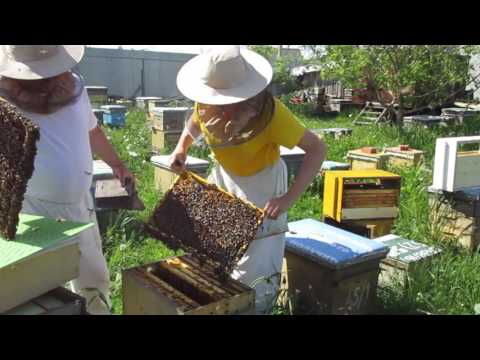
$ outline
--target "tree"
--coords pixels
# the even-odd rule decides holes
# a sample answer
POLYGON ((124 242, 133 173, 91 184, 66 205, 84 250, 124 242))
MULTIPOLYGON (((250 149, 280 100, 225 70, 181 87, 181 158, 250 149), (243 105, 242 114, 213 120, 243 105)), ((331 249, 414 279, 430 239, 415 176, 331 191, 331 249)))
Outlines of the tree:
POLYGON ((322 77, 338 79, 348 86, 355 88, 364 88, 368 86, 376 95, 376 100, 386 106, 397 122, 401 122, 404 116, 424 109, 436 107, 453 100, 465 90, 465 86, 471 82, 469 67, 470 56, 478 52, 478 46, 424 45, 331 45, 326 47, 325 53, 320 60, 322 64, 322 77), (389 102, 381 94, 382 89, 388 91, 392 97, 389 102))
POLYGON ((298 59, 291 56, 279 56, 279 50, 270 45, 249 45, 249 49, 258 53, 266 58, 272 65, 274 72, 274 74, 272 82, 280 88, 280 93, 289 93, 298 89, 298 85, 295 79, 291 74, 291 71, 294 66, 298 65, 298 59))

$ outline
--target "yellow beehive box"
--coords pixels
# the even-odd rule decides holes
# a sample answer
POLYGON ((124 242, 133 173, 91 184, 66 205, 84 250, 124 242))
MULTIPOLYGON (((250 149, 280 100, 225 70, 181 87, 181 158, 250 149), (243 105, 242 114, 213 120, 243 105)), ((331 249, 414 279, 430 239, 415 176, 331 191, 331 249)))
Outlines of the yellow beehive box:
POLYGON ((365 170, 382 169, 386 169, 387 162, 389 155, 379 151, 379 149, 372 147, 365 147, 356 150, 352 150, 347 153, 347 158, 351 165, 351 170, 365 170))
POLYGON ((399 207, 399 201, 401 182, 401 176, 382 170, 349 170, 345 171, 326 171, 325 176, 323 215, 339 222, 351 220, 380 219, 389 219, 398 217, 399 207))

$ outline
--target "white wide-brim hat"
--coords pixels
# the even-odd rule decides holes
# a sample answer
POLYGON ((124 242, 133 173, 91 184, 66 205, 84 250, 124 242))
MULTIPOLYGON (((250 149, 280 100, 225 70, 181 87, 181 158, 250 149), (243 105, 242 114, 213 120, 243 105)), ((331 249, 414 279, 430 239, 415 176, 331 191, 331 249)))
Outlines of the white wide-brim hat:
POLYGON ((238 46, 216 46, 195 57, 182 66, 177 77, 177 87, 184 96, 199 103, 211 105, 224 105, 237 103, 253 97, 268 87, 272 79, 273 69, 269 62, 262 56, 248 49, 243 49, 238 46))
POLYGON ((59 75, 71 69, 80 62, 84 54, 84 45, 0 45, 0 76, 3 76, 15 79, 32 80, 50 78, 59 75))

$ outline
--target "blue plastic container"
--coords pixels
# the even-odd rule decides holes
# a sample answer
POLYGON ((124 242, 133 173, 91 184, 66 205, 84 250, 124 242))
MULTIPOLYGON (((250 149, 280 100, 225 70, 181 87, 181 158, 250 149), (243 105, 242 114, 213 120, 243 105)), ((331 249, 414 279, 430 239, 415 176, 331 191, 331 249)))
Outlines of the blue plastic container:
POLYGON ((125 126, 126 118, 127 107, 120 105, 105 105, 100 108, 104 111, 103 118, 103 124, 111 126, 121 127, 125 126))

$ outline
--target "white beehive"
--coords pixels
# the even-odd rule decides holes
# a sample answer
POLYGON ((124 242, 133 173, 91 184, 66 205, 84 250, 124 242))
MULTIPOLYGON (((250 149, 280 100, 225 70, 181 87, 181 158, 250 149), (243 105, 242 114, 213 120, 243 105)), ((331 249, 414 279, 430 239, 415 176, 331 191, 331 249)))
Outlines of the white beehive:
POLYGON ((445 191, 452 192, 475 186, 480 185, 480 153, 478 145, 475 150, 463 151, 458 150, 460 145, 475 144, 480 145, 480 136, 470 136, 466 137, 438 138, 436 144, 433 180, 432 188, 445 191))

